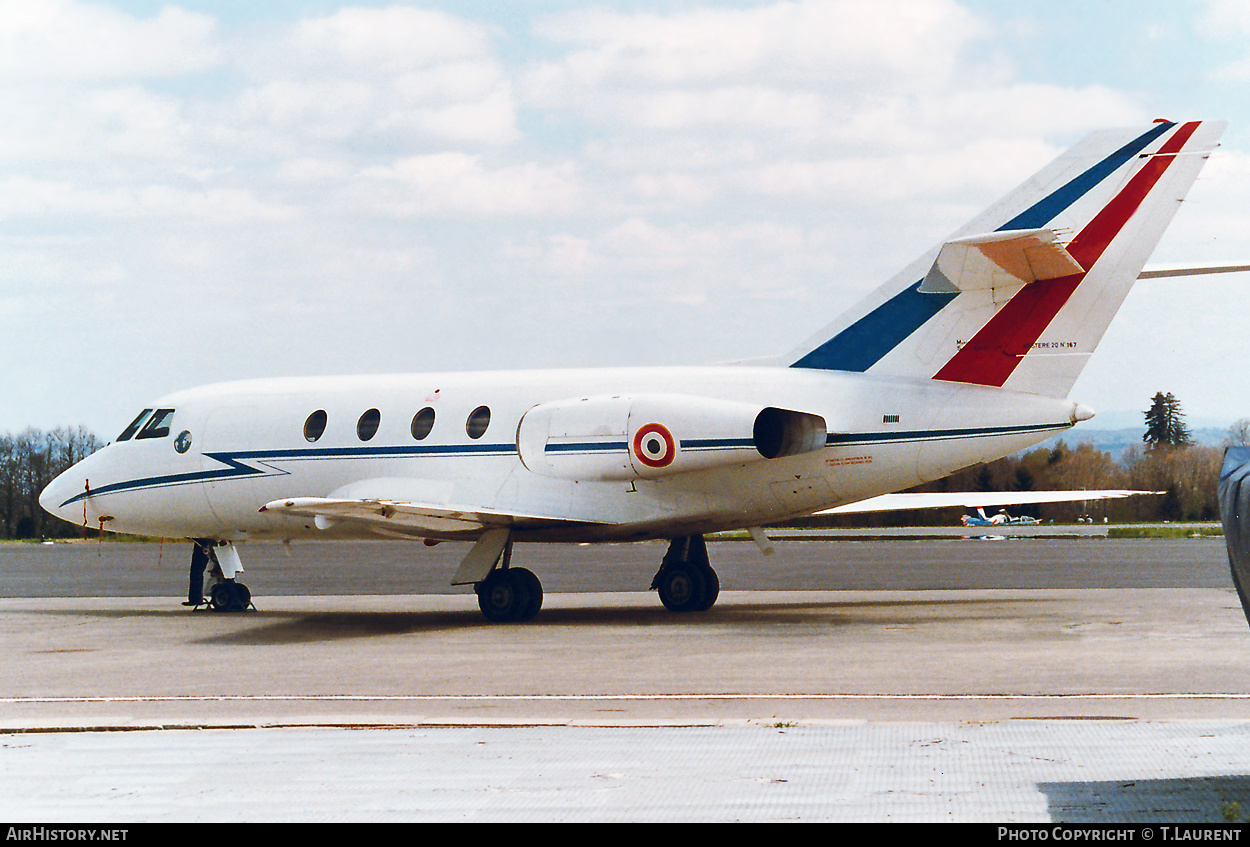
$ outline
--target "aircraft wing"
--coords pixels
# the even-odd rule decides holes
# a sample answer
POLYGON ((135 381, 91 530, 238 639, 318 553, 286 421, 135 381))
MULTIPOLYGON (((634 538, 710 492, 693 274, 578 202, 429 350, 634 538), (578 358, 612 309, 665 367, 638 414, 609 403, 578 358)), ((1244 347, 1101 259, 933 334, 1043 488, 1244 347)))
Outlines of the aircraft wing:
POLYGON ((259 508, 260 512, 312 519, 319 529, 328 529, 340 523, 368 524, 383 534, 414 536, 435 534, 476 533, 482 529, 505 528, 530 528, 593 523, 561 517, 505 512, 477 507, 442 505, 374 498, 295 497, 272 501, 259 508))
POLYGON ((1058 502, 1071 502, 1115 499, 1138 495, 1166 493, 1161 491, 1111 490, 1058 491, 963 492, 899 493, 883 495, 821 511, 816 514, 846 514, 911 509, 957 507, 973 508, 1058 502))
POLYGON ((1194 265, 1158 265, 1146 266, 1139 275, 1137 279, 1150 279, 1170 277, 1226 273, 1250 271, 1250 264, 1242 263, 1234 263, 1230 264, 1194 265))

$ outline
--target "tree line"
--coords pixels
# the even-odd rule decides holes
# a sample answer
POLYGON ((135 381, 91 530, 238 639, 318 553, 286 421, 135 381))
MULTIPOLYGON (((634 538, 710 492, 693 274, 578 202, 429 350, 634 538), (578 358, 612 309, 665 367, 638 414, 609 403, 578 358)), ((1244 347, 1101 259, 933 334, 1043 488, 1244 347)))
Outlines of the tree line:
POLYGON ((99 439, 82 425, 74 428, 59 428, 46 432, 36 429, 28 429, 16 435, 9 433, 0 436, 0 539, 23 539, 72 536, 81 529, 49 515, 39 507, 38 498, 45 486, 61 472, 103 446, 99 439))
MULTIPOLYGON (((1222 447, 1194 445, 1179 402, 1172 393, 1157 392, 1145 414, 1145 428, 1141 443, 1127 448, 1118 459, 1085 442, 1070 446, 1062 439, 1052 448, 1038 448, 984 464, 978 464, 910 490, 921 492, 936 492, 1125 489, 1165 492, 1159 495, 1112 500, 1031 505, 1027 510, 1028 515, 1065 523, 1087 516, 1099 522, 1172 521, 1210 521, 1219 519, 1218 482, 1224 451, 1222 447)), ((829 525, 936 525, 954 523, 968 510, 953 508, 847 516, 839 516, 837 521, 821 521, 829 525)), ((1242 419, 1230 427, 1224 446, 1250 444, 1250 420, 1242 419)), ((1020 515, 1022 508, 1010 512, 1020 515)))
MULTIPOLYGON (((1085 442, 1072 446, 1061 439, 1054 448, 1039 448, 987 463, 974 465, 941 479, 908 490, 918 492, 950 492, 1121 489, 1163 491, 1163 495, 1085 502, 1039 504, 1007 509, 1014 516, 1025 514, 1049 521, 1070 522, 1087 517, 1097 522, 1210 521, 1219 519, 1218 476, 1223 460, 1223 448, 1191 444, 1168 450, 1147 449, 1144 444, 1131 446, 1117 459, 1085 442)), ((957 524, 968 509, 955 507, 862 514, 819 516, 794 522, 802 526, 915 526, 957 524)), ((989 515, 998 509, 986 509, 989 515)))

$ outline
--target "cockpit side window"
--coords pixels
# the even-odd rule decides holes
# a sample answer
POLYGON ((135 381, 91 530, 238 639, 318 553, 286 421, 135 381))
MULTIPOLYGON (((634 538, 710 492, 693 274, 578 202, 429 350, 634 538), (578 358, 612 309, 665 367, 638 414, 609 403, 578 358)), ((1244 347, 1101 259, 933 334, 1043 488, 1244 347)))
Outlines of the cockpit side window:
POLYGON ((129 440, 139 428, 142 423, 152 411, 151 407, 142 411, 125 429, 115 440, 119 442, 129 440))
POLYGON ((175 409, 158 409, 138 433, 136 439, 162 438, 169 435, 170 427, 175 409))

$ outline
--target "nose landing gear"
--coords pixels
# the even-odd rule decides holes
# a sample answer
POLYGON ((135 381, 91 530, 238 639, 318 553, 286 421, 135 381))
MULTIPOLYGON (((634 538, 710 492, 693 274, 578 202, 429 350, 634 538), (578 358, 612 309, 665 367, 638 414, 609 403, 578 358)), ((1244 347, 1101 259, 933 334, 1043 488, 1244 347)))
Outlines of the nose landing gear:
POLYGON ((190 568, 188 598, 182 605, 197 608, 205 606, 216 612, 234 612, 245 611, 251 608, 251 593, 247 586, 235 579, 235 575, 243 571, 240 559, 233 543, 223 543, 219 549, 211 539, 195 539, 190 568))

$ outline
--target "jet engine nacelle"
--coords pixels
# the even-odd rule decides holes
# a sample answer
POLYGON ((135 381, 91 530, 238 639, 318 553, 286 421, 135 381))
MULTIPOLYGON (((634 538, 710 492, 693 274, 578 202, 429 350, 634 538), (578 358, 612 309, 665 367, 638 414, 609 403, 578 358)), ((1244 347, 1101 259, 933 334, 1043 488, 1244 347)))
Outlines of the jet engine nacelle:
POLYGON ((527 469, 543 475, 586 481, 618 481, 655 478, 719 466, 739 464, 814 451, 825 446, 826 422, 821 416, 754 404, 682 395, 621 395, 578 398, 538 405, 527 412, 519 423, 517 441, 521 460, 527 469))

